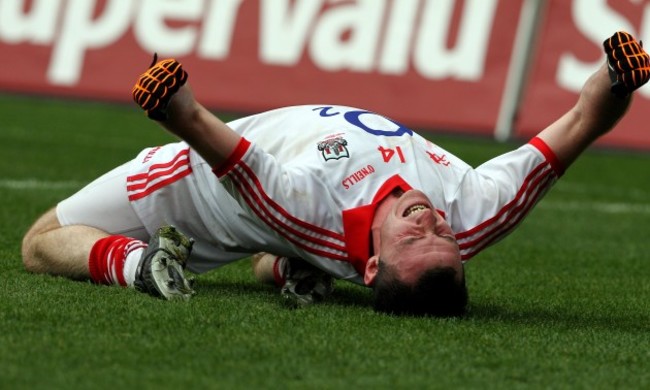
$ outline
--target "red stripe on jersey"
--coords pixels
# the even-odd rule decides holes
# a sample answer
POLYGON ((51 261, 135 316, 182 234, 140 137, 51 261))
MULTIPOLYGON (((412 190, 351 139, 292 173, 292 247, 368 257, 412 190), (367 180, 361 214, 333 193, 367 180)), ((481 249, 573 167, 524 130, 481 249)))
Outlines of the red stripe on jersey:
POLYGON ((246 203, 261 220, 290 242, 307 251, 317 255, 338 260, 347 260, 348 256, 343 242, 335 237, 340 243, 335 243, 322 238, 322 234, 315 230, 324 231, 328 233, 325 237, 342 236, 335 233, 309 224, 293 216, 270 199, 255 176, 247 177, 241 165, 237 165, 237 169, 231 170, 229 174, 246 203), (311 226, 318 229, 312 229, 308 233, 297 230, 295 225, 306 226, 311 226), (309 233, 320 235, 320 238, 309 233), (280 208, 281 212, 273 209, 280 208))
POLYGON ((128 200, 133 201, 146 197, 161 188, 173 183, 192 173, 189 158, 189 149, 184 149, 168 162, 150 166, 148 172, 134 175, 127 177, 127 192, 129 192, 128 200))
POLYGON ((171 184, 179 180, 192 173, 191 167, 187 166, 187 168, 173 176, 170 177, 164 180, 162 180, 153 185, 149 187, 144 191, 135 194, 129 195, 129 200, 134 201, 145 197, 156 191, 161 188, 171 184))
POLYGON ((554 170, 558 177, 563 175, 565 171, 565 167, 560 161, 552 150, 542 139, 538 137, 533 137, 528 143, 536 148, 543 154, 554 170))
POLYGON ((538 166, 527 176, 518 192, 512 201, 503 207, 496 215, 473 228, 467 231, 456 234, 462 254, 463 259, 468 259, 476 254, 486 247, 502 238, 510 232, 529 212, 554 181, 556 174, 555 170, 548 169, 550 166, 546 161, 538 166))
POLYGON ((157 178, 166 175, 176 170, 183 165, 189 164, 189 149, 184 149, 168 162, 154 164, 150 166, 147 172, 138 174, 132 175, 127 178, 127 182, 132 184, 127 185, 127 191, 132 191, 146 187, 147 183, 152 181, 157 178))
POLYGON ((219 178, 223 176, 235 167, 236 163, 238 163, 244 155, 250 146, 250 142, 246 139, 243 136, 229 157, 218 167, 213 167, 213 173, 219 178))
POLYGON ((273 208, 276 212, 280 214, 286 219, 302 228, 310 230, 318 234, 323 235, 342 242, 346 242, 343 235, 323 228, 319 226, 311 224, 296 217, 289 213, 280 205, 275 202, 264 190, 261 183, 254 172, 249 166, 242 163, 239 166, 250 180, 251 180, 255 187, 263 198, 263 201, 273 208))
POLYGON ((243 192, 242 183, 238 181, 234 180, 233 181, 247 204, 260 219, 281 235, 288 241, 309 252, 324 257, 339 260, 348 260, 347 256, 335 254, 308 246, 311 243, 316 240, 312 237, 309 237, 308 241, 301 241, 290 236, 289 233, 285 232, 279 228, 269 219, 267 215, 257 208, 258 204, 250 198, 248 193, 243 192))
POLYGON ((521 221, 528 213, 537 202, 542 195, 543 195, 544 191, 538 191, 536 196, 534 200, 528 203, 525 210, 521 213, 516 216, 509 225, 499 229, 498 234, 494 235, 488 240, 470 250, 463 252, 461 256, 462 260, 466 260, 474 256, 487 247, 498 241, 510 233, 521 221))
POLYGON ((517 213, 512 215, 498 226, 482 237, 472 243, 464 243, 460 245, 463 260, 466 260, 474 256, 487 247, 498 241, 510 233, 524 218, 543 195, 547 186, 553 182, 552 176, 548 175, 542 183, 540 187, 536 188, 531 192, 532 196, 528 197, 524 203, 518 208, 517 213))
MULTIPOLYGON (((299 220, 283 210, 281 217, 289 216, 292 220, 288 220, 284 221, 278 217, 278 213, 268 207, 269 205, 265 202, 267 197, 261 186, 253 188, 239 169, 230 172, 235 175, 233 182, 237 185, 239 191, 251 209, 269 226, 289 240, 306 249, 308 249, 303 242, 313 245, 327 247, 332 250, 345 253, 345 248, 344 246, 309 234, 298 230, 295 226, 291 226, 291 223, 299 220), (304 241, 299 242, 291 236, 295 236, 304 241), (258 192, 261 192, 261 196, 258 192)), ((312 230, 311 233, 319 234, 312 230)), ((255 183, 259 184, 259 180, 255 183)), ((332 234, 336 233, 328 232, 332 234)))
POLYGON ((512 201, 502 207, 496 215, 471 229, 464 232, 460 232, 456 234, 456 239, 462 239, 472 235, 479 231, 484 229, 500 218, 512 208, 516 206, 519 200, 525 193, 531 184, 531 179, 537 176, 539 172, 547 166, 547 163, 543 163, 534 168, 531 172, 525 179, 522 184, 522 185, 512 201))

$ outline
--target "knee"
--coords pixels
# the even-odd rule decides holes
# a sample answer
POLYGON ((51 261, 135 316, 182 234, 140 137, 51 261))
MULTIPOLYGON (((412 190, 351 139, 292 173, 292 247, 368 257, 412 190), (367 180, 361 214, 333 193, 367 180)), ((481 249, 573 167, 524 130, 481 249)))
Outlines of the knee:
POLYGON ((21 250, 22 260, 23 264, 26 270, 30 272, 37 272, 37 263, 34 254, 34 242, 33 235, 30 235, 29 232, 23 237, 21 250))
POLYGON ((21 252, 23 265, 28 272, 32 272, 36 273, 43 272, 43 267, 37 255, 37 244, 36 244, 39 234, 32 229, 30 229, 23 238, 22 243, 21 252))
POLYGON ((30 272, 40 273, 45 271, 43 263, 39 254, 39 242, 41 235, 60 226, 53 208, 52 209, 39 218, 30 228, 25 234, 22 241, 21 249, 21 253, 23 264, 26 270, 30 272))

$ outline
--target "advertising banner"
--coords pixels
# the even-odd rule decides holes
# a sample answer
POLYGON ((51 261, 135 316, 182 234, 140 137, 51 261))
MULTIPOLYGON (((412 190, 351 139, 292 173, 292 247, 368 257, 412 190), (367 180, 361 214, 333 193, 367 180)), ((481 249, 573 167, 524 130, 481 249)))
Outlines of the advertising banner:
MULTIPOLYGON (((190 81, 199 100, 212 110, 251 113, 293 104, 344 104, 379 112, 412 128, 493 136, 499 120, 499 138, 505 138, 513 128, 515 137, 525 139, 535 134, 574 105, 584 81, 604 60, 601 41, 615 31, 623 29, 650 43, 650 4, 646 1, 620 0, 545 0, 533 16, 539 29, 528 51, 514 45, 526 26, 519 24, 525 5, 535 0, 0 0, 0 91, 129 102, 131 89, 139 74, 149 66, 154 52, 161 58, 176 57, 190 73, 190 81), (516 76, 520 69, 511 68, 511 59, 525 58, 531 66, 522 77, 516 76), (509 91, 523 91, 516 99, 503 99, 507 83, 509 91)), ((649 110, 650 86, 637 92, 635 106, 616 130, 598 142, 603 145, 650 149, 650 137, 643 127, 642 115, 649 110)))
POLYGON ((286 105, 313 103, 345 104, 380 112, 412 127, 492 134, 497 116, 521 6, 520 0, 312 0, 306 1, 270 0, 0 0, 0 49, 4 56, 0 64, 0 91, 16 91, 128 102, 133 81, 149 64, 155 51, 160 58, 176 57, 190 72, 190 81, 200 101, 212 109, 240 112, 254 112, 286 105))
MULTIPOLYGON (((618 30, 626 30, 646 43, 650 41, 650 4, 644 1, 566 0, 549 0, 532 61, 533 66, 515 126, 517 136, 524 138, 531 137, 558 118, 575 104, 582 86, 589 76, 606 62, 602 44, 605 39, 618 30)), ((650 149, 650 131, 646 128, 647 116, 650 111, 650 87, 646 85, 635 93, 635 101, 630 111, 614 130, 598 141, 598 145, 639 149, 650 149)))

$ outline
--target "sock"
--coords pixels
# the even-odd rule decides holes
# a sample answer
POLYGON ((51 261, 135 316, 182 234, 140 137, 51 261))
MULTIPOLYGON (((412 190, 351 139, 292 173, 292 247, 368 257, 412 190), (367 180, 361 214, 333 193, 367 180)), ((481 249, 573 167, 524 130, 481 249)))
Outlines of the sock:
POLYGON ((136 276, 137 269, 141 259, 142 254, 148 245, 144 243, 136 241, 132 245, 141 244, 131 250, 130 250, 124 262, 123 269, 123 274, 128 287, 133 287, 136 276), (144 244, 144 246, 141 245, 144 244))
POLYGON ((135 269, 142 252, 147 246, 147 244, 139 240, 119 235, 113 235, 101 239, 96 242, 91 250, 88 263, 92 281, 98 284, 112 285, 131 286, 135 277, 135 269), (125 275, 125 261, 130 260, 126 270, 129 271, 128 276, 125 275), (135 267, 132 265, 135 261, 135 267))
POLYGON ((286 282, 286 270, 288 259, 285 257, 276 256, 273 263, 273 276, 276 286, 283 287, 286 282))

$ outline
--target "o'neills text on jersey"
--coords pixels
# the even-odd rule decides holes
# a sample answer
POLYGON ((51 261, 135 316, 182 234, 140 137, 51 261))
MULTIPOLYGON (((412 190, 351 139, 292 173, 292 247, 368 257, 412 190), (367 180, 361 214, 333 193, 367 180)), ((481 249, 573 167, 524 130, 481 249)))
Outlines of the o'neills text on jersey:
POLYGON ((143 160, 142 163, 147 163, 159 149, 161 149, 160 145, 156 147, 152 148, 146 155, 143 160))
POLYGON ((371 165, 367 165, 367 166, 353 173, 345 178, 341 183, 346 190, 358 183, 365 178, 371 174, 375 172, 375 168, 371 165))

